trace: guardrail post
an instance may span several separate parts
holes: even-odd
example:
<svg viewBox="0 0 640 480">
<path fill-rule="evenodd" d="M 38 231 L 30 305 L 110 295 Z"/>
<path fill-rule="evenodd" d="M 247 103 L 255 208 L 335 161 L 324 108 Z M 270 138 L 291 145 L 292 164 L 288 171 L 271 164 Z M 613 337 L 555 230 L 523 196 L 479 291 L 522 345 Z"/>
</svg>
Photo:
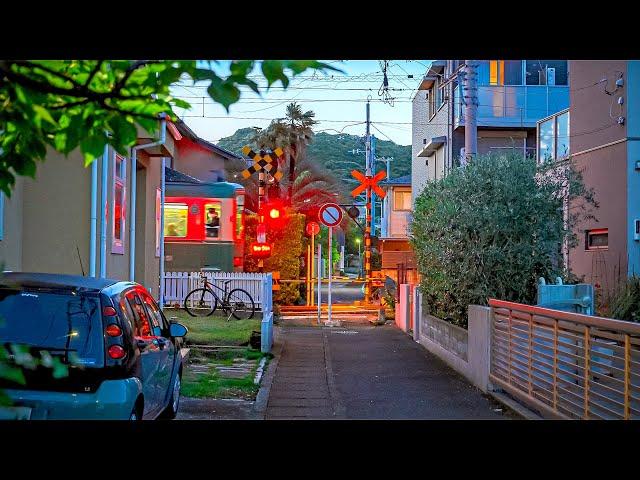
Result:
<svg viewBox="0 0 640 480">
<path fill-rule="evenodd" d="M 477 305 L 469 305 L 468 310 L 468 363 L 470 367 L 470 372 L 476 386 L 486 393 L 489 391 L 490 385 L 489 378 L 491 358 L 491 351 L 490 349 L 492 324 L 492 311 L 489 307 Z"/>
</svg>

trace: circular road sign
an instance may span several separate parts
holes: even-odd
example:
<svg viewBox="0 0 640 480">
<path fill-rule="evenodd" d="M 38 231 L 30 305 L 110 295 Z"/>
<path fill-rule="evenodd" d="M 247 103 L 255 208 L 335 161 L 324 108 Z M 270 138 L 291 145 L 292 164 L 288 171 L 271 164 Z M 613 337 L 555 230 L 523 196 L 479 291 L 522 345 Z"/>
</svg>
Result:
<svg viewBox="0 0 640 480">
<path fill-rule="evenodd" d="M 320 232 L 320 227 L 318 223 L 314 221 L 312 221 L 306 224 L 306 231 L 307 235 L 312 236 L 316 235 Z"/>
<path fill-rule="evenodd" d="M 342 211 L 340 207 L 336 204 L 332 203 L 327 203 L 322 206 L 319 211 L 318 215 L 319 219 L 322 223 L 328 227 L 335 227 L 341 222 L 342 218 Z"/>
</svg>

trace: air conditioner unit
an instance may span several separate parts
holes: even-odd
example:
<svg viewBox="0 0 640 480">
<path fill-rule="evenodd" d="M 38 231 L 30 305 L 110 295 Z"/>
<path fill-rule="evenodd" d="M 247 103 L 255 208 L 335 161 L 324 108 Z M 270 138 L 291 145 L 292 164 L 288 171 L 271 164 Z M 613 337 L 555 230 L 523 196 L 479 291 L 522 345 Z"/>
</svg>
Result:
<svg viewBox="0 0 640 480">
<path fill-rule="evenodd" d="M 546 75 L 547 85 L 554 85 L 556 84 L 555 79 L 556 70 L 555 68 L 551 68 L 547 67 Z"/>
</svg>

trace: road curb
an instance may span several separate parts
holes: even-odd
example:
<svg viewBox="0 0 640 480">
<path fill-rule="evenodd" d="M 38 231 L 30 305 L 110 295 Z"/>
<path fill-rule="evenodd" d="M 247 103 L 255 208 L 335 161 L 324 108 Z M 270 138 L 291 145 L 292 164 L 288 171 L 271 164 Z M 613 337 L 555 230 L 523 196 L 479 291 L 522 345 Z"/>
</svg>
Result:
<svg viewBox="0 0 640 480">
<path fill-rule="evenodd" d="M 284 347 L 283 342 L 280 341 L 280 335 L 276 335 L 279 329 L 274 326 L 274 346 L 271 352 L 274 356 L 269 363 L 265 372 L 262 377 L 262 383 L 260 387 L 253 407 L 260 420 L 265 420 L 266 410 L 269 398 L 270 391 L 281 354 Z"/>
</svg>

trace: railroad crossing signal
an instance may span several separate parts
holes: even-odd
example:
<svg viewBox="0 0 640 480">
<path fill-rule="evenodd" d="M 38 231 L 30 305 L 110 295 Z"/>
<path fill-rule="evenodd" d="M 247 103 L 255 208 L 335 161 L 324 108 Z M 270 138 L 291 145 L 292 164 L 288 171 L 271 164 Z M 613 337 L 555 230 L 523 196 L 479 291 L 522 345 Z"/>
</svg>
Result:
<svg viewBox="0 0 640 480">
<path fill-rule="evenodd" d="M 351 173 L 353 177 L 362 183 L 352 191 L 351 194 L 354 198 L 367 189 L 367 187 L 371 187 L 374 192 L 380 197 L 383 198 L 386 196 L 386 192 L 380 188 L 377 184 L 380 180 L 383 180 L 386 176 L 386 171 L 379 171 L 376 175 L 372 177 L 368 177 L 356 170 L 353 170 Z"/>
<path fill-rule="evenodd" d="M 272 291 L 278 291 L 281 289 L 280 280 L 280 271 L 273 271 L 272 274 Z"/>
<path fill-rule="evenodd" d="M 261 150 L 260 153 L 255 153 L 248 145 L 242 148 L 242 153 L 251 158 L 254 162 L 254 164 L 243 171 L 242 174 L 245 179 L 249 178 L 253 173 L 260 172 L 265 172 L 271 174 L 276 180 L 280 180 L 284 174 L 280 171 L 278 171 L 278 157 L 282 156 L 283 152 L 281 148 L 277 148 L 272 152 L 266 152 Z"/>
</svg>

